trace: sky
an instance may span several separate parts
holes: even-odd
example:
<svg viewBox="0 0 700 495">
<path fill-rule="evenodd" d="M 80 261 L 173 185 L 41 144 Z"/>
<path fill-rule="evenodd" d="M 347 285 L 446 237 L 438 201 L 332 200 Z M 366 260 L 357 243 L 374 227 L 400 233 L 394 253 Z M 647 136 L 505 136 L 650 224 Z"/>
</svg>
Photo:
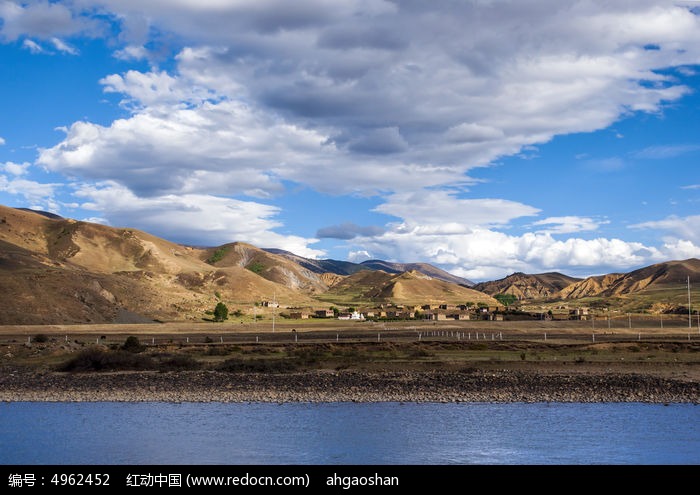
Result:
<svg viewBox="0 0 700 495">
<path fill-rule="evenodd" d="M 700 256 L 700 2 L 660 0 L 458 0 L 437 2 L 369 0 L 111 0 L 24 1 L 0 0 L 0 204 L 49 211 L 70 218 L 144 230 L 178 243 L 209 247 L 239 241 L 319 259 L 427 262 L 475 282 L 502 278 L 514 272 L 539 273 L 555 271 L 578 277 L 630 270 L 660 262 Z"/>
</svg>

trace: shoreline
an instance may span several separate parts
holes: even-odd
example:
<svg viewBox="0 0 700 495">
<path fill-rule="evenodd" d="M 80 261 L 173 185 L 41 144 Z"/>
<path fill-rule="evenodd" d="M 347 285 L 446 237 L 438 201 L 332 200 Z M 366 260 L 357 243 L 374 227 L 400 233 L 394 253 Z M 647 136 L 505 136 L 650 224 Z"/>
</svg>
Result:
<svg viewBox="0 0 700 495">
<path fill-rule="evenodd" d="M 260 403 L 408 402 L 421 403 L 646 403 L 661 404 L 681 403 L 700 404 L 700 383 L 693 380 L 640 373 L 612 373 L 559 371 L 553 372 L 502 370 L 435 371 L 310 371 L 287 373 L 230 373 L 210 371 L 69 373 L 26 371 L 4 372 L 0 378 L 0 402 L 79 402 Z"/>
</svg>

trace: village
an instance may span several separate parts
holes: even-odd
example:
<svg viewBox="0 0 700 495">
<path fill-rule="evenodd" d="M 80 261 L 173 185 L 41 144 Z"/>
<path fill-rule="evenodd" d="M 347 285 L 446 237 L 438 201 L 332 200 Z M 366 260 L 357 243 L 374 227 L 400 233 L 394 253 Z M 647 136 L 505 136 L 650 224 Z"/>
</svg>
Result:
<svg viewBox="0 0 700 495">
<path fill-rule="evenodd" d="M 506 319 L 527 320 L 587 320 L 591 316 L 588 308 L 579 307 L 571 309 L 567 306 L 561 306 L 552 310 L 536 312 L 526 312 L 506 306 L 489 306 L 482 303 L 403 305 L 388 303 L 369 308 L 361 308 L 349 307 L 341 310 L 334 306 L 327 309 L 288 307 L 279 313 L 280 317 L 298 320 L 306 320 L 315 318 L 360 321 L 394 320 L 471 321 L 502 321 Z M 265 301 L 261 304 L 265 307 L 280 308 L 280 304 L 272 301 Z"/>
</svg>

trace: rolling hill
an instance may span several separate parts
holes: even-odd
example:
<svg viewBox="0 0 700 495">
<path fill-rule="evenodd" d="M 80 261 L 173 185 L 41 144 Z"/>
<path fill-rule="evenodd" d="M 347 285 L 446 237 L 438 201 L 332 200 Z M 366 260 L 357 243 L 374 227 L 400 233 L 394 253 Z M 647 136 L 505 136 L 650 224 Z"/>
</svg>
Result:
<svg viewBox="0 0 700 495">
<path fill-rule="evenodd" d="M 3 296 L 0 324 L 91 323 L 166 320 L 199 320 L 221 300 L 248 313 L 254 303 L 275 298 L 282 304 L 292 306 L 327 306 L 326 301 L 346 291 L 358 293 L 368 301 L 453 301 L 478 300 L 481 295 L 461 286 L 416 272 L 391 274 L 360 264 L 330 260 L 309 260 L 284 252 L 261 249 L 246 243 L 237 242 L 209 248 L 197 248 L 176 244 L 136 229 L 112 227 L 65 218 L 43 212 L 0 206 L 0 292 Z M 444 277 L 448 274 L 428 265 L 419 264 L 423 270 L 435 272 Z M 400 265 L 387 263 L 384 267 L 395 271 Z"/>
<path fill-rule="evenodd" d="M 337 300 L 349 304 L 359 304 L 371 302 L 402 304 L 413 304 L 417 305 L 447 303 L 445 304 L 483 303 L 493 307 L 499 305 L 498 301 L 486 294 L 463 286 L 437 279 L 416 271 L 405 272 L 397 274 L 376 270 L 365 270 L 349 276 L 331 288 L 322 296 L 324 300 Z"/>
<path fill-rule="evenodd" d="M 656 264 L 626 273 L 620 273 L 591 277 L 576 282 L 564 288 L 559 292 L 558 296 L 564 298 L 603 297 L 622 296 L 661 289 L 686 289 L 688 276 L 695 281 L 700 280 L 700 260 L 693 258 L 682 261 L 672 261 Z"/>
<path fill-rule="evenodd" d="M 552 297 L 567 287 L 581 280 L 555 272 L 531 275 L 520 272 L 516 272 L 502 279 L 494 281 L 480 283 L 473 286 L 473 288 L 493 296 L 499 294 L 510 294 L 514 296 L 519 300 L 536 299 L 542 299 Z"/>
<path fill-rule="evenodd" d="M 628 272 L 578 279 L 558 273 L 529 274 L 517 273 L 503 279 L 467 287 L 470 282 L 423 263 L 403 264 L 374 260 L 358 264 L 333 260 L 310 260 L 281 250 L 261 249 L 246 243 L 236 242 L 209 248 L 183 246 L 135 229 L 112 227 L 69 219 L 46 213 L 0 206 L 0 324 L 39 324 L 125 322 L 163 320 L 200 321 L 219 301 L 250 314 L 254 303 L 276 298 L 279 303 L 286 306 L 327 307 L 328 303 L 343 304 L 363 303 L 428 304 L 498 303 L 490 296 L 505 293 L 514 295 L 521 300 L 608 298 L 642 301 L 637 307 L 649 308 L 658 301 L 667 301 L 666 311 L 682 305 L 688 276 L 696 287 L 700 281 L 700 260 L 670 261 Z"/>
<path fill-rule="evenodd" d="M 209 255 L 207 251 L 179 245 L 133 229 L 115 228 L 97 224 L 47 216 L 39 213 L 0 206 L 0 292 L 4 296 L 0 324 L 88 323 L 117 322 L 126 316 L 148 320 L 200 320 L 207 310 L 213 308 L 219 296 L 228 303 L 252 306 L 253 302 L 272 298 L 274 294 L 290 303 L 310 304 L 314 301 L 304 292 L 265 278 L 238 264 L 232 263 L 215 266 L 204 261 Z M 270 278 L 277 276 L 273 269 Z"/>
</svg>

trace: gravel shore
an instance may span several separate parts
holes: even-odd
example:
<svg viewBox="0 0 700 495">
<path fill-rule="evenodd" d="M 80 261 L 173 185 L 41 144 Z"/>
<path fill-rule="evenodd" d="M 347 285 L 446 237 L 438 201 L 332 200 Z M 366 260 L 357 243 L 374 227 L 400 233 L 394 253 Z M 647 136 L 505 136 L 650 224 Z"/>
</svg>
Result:
<svg viewBox="0 0 700 495">
<path fill-rule="evenodd" d="M 601 402 L 700 403 L 700 384 L 696 381 L 633 373 L 538 373 L 514 370 L 470 371 L 412 371 L 390 372 L 340 371 L 314 371 L 281 374 L 227 373 L 207 371 L 159 372 L 73 373 L 16 371 L 0 374 L 0 401 L 39 401 L 72 402 L 95 401 L 146 402 L 156 401 L 175 402 L 489 402 Z"/>
</svg>

